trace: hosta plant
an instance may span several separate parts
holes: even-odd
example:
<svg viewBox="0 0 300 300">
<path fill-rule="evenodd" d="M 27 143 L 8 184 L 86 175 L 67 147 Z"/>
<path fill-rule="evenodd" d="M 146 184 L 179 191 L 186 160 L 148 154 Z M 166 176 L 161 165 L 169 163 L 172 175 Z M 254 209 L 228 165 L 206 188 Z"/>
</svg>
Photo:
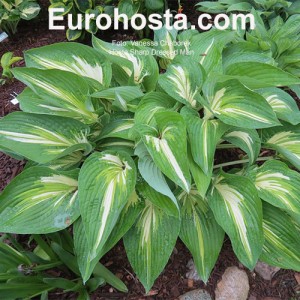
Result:
<svg viewBox="0 0 300 300">
<path fill-rule="evenodd" d="M 18 25 L 21 20 L 30 20 L 34 18 L 39 14 L 40 8 L 39 4 L 34 0 L 0 0 L 0 29 L 7 33 L 8 35 L 12 35 L 16 33 Z"/>
<path fill-rule="evenodd" d="M 0 84 L 3 85 L 7 80 L 11 80 L 13 79 L 13 75 L 11 71 L 12 65 L 21 60 L 22 60 L 22 57 L 14 57 L 12 52 L 7 52 L 3 54 L 0 61 L 0 65 L 2 69 L 2 73 L 0 79 Z"/>
<path fill-rule="evenodd" d="M 13 157 L 29 160 L 26 169 L 9 184 L 0 196 L 0 232 L 24 234 L 46 234 L 59 231 L 73 225 L 75 252 L 79 269 L 84 282 L 88 281 L 97 263 L 119 240 L 123 239 L 127 255 L 135 273 L 148 292 L 167 263 L 178 238 L 182 240 L 192 254 L 200 277 L 207 281 L 218 257 L 226 233 L 230 239 L 233 249 L 240 262 L 252 270 L 258 259 L 279 267 L 300 271 L 300 196 L 298 187 L 300 182 L 300 114 L 295 100 L 279 87 L 300 84 L 297 77 L 280 69 L 262 55 L 254 55 L 243 59 L 235 53 L 226 54 L 223 48 L 237 37 L 235 32 L 211 31 L 199 34 L 195 31 L 187 31 L 177 35 L 164 30 L 156 33 L 156 39 L 164 40 L 191 41 L 184 49 L 174 47 L 170 42 L 160 54 L 167 72 L 159 72 L 158 60 L 150 49 L 130 43 L 119 46 L 93 38 L 93 48 L 79 44 L 61 43 L 27 51 L 25 55 L 26 67 L 13 69 L 14 76 L 28 86 L 18 97 L 22 111 L 9 114 L 0 120 L 0 149 Z M 222 153 L 228 149 L 239 149 L 230 161 L 222 160 Z M 180 54 L 180 50 L 188 51 L 189 55 Z"/>
<path fill-rule="evenodd" d="M 32 235 L 29 239 L 28 244 L 35 249 L 32 251 L 26 250 L 23 245 L 12 236 L 8 234 L 4 234 L 0 238 L 0 294 L 2 299 L 31 299 L 40 296 L 40 299 L 48 299 L 48 293 L 59 289 L 66 293 L 69 292 L 76 293 L 79 299 L 89 299 L 89 294 L 107 282 L 119 290 L 123 292 L 127 290 L 125 286 L 120 279 L 116 277 L 99 262 L 96 266 L 91 277 L 84 286 L 81 278 L 76 258 L 74 255 L 74 246 L 72 237 L 68 231 L 64 231 L 47 235 L 45 239 L 39 235 Z M 68 279 L 58 276 L 63 273 Z"/>
<path fill-rule="evenodd" d="M 291 15 L 300 13 L 300 0 L 293 0 L 289 1 L 285 0 L 246 0 L 242 1 L 236 0 L 218 0 L 216 1 L 204 1 L 200 2 L 196 5 L 198 11 L 217 14 L 222 13 L 231 13 L 235 12 L 242 13 L 250 13 L 252 9 L 254 9 L 263 16 L 264 20 L 269 20 L 277 16 L 281 16 L 285 19 Z"/>
</svg>

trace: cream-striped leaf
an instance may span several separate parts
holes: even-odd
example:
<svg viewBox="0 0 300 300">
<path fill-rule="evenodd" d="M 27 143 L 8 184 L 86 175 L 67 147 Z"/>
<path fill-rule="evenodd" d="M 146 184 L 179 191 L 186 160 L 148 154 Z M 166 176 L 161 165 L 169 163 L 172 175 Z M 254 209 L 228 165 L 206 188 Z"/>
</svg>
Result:
<svg viewBox="0 0 300 300">
<path fill-rule="evenodd" d="M 103 41 L 93 36 L 92 43 L 93 41 L 93 47 L 110 60 L 113 64 L 113 74 L 115 79 L 122 85 L 128 85 L 129 82 L 135 85 L 143 85 L 146 90 L 150 91 L 155 89 L 158 77 L 159 72 L 157 63 L 153 55 L 146 55 L 140 54 L 140 52 L 147 51 L 151 51 L 150 49 L 145 47 L 139 46 L 134 46 L 130 41 L 126 46 L 120 45 L 116 45 L 109 43 Z"/>
<path fill-rule="evenodd" d="M 172 97 L 181 103 L 189 105 L 194 108 L 200 104 L 201 100 L 200 92 L 204 79 L 204 72 L 200 64 L 194 61 L 191 57 L 185 56 L 179 56 L 173 60 L 172 64 L 168 67 L 167 72 L 162 75 L 160 75 L 158 83 L 163 89 L 167 93 Z"/>
<path fill-rule="evenodd" d="M 89 124 L 97 122 L 98 118 L 89 96 L 89 87 L 84 79 L 77 75 L 69 72 L 58 70 L 42 70 L 34 68 L 15 68 L 13 71 L 15 77 L 27 85 L 39 97 L 34 97 L 34 105 L 38 107 L 38 114 L 42 109 L 45 114 L 54 114 L 63 115 L 77 119 L 87 124 Z M 27 103 L 31 99 L 27 97 Z M 37 99 L 41 99 L 40 104 Z"/>
<path fill-rule="evenodd" d="M 186 125 L 181 115 L 175 112 L 157 112 L 154 116 L 157 126 L 156 128 L 153 128 L 152 133 L 150 133 L 143 135 L 142 139 L 146 147 L 155 163 L 160 170 L 175 183 L 182 187 L 185 191 L 189 191 L 190 187 L 190 174 L 187 160 Z"/>
<path fill-rule="evenodd" d="M 282 127 L 278 127 L 262 131 L 264 132 L 262 137 L 265 147 L 273 149 L 279 152 L 280 154 L 297 168 L 300 170 L 300 126 L 286 126 Z"/>
<path fill-rule="evenodd" d="M 168 261 L 176 242 L 180 229 L 180 219 L 169 216 L 149 201 L 145 201 L 145 206 L 135 225 L 131 228 L 123 238 L 126 251 L 129 261 L 134 271 L 145 288 L 146 292 L 150 290 L 155 280 L 163 270 Z"/>
<path fill-rule="evenodd" d="M 222 83 L 216 84 L 214 96 L 210 99 L 210 109 L 214 114 L 218 118 L 226 124 L 244 128 L 254 129 L 257 128 L 265 128 L 275 126 L 280 124 L 276 117 L 276 116 L 268 102 L 260 95 L 251 91 L 238 81 L 236 80 L 229 80 Z"/>
<path fill-rule="evenodd" d="M 42 69 L 53 69 L 62 70 L 74 73 L 87 79 L 89 84 L 98 88 L 102 86 L 107 87 L 110 85 L 112 75 L 111 64 L 99 52 L 92 48 L 82 44 L 75 43 L 69 42 L 71 43 L 59 43 L 38 48 L 26 51 L 24 56 L 27 67 L 32 67 Z"/>
<path fill-rule="evenodd" d="M 224 124 L 219 120 L 201 119 L 197 113 L 187 108 L 183 108 L 181 112 L 186 122 L 191 148 L 191 152 L 193 156 L 194 161 L 201 167 L 204 173 L 208 175 L 212 173 L 215 152 L 217 143 L 219 142 L 221 137 L 225 132 L 227 130 L 228 126 Z"/>
<path fill-rule="evenodd" d="M 95 258 L 102 250 L 118 219 L 122 210 L 126 205 L 135 185 L 136 179 L 136 169 L 133 160 L 126 153 L 118 154 L 108 151 L 93 153 L 84 163 L 81 169 L 79 177 L 79 196 L 80 210 L 84 227 L 91 252 L 91 259 Z"/>
<path fill-rule="evenodd" d="M 224 233 L 223 229 L 219 226 L 215 219 L 211 210 L 208 205 L 207 200 L 201 197 L 198 191 L 193 187 L 188 195 L 185 191 L 177 191 L 177 197 L 181 205 L 181 230 L 179 236 L 184 243 L 193 255 L 194 262 L 196 266 L 197 272 L 202 280 L 206 283 L 209 278 L 210 274 L 216 262 L 222 246 L 223 245 Z"/>
<path fill-rule="evenodd" d="M 78 188 L 77 176 L 79 171 L 59 172 L 46 167 L 33 167 L 25 170 L 15 178 L 11 182 L 5 189 L 0 196 L 0 228 L 1 232 L 6 232 L 22 234 L 42 234 L 59 231 L 69 226 L 79 217 Z"/>
<path fill-rule="evenodd" d="M 67 118 L 52 116 L 32 114 L 20 112 L 15 112 L 8 115 L 0 120 L 0 147 L 3 146 L 28 159 L 40 163 L 47 163 L 51 161 L 80 150 L 84 150 L 88 154 L 92 149 L 92 147 L 87 140 L 87 136 L 89 132 L 89 128 L 78 121 Z"/>
<path fill-rule="evenodd" d="M 216 179 L 210 192 L 208 195 L 208 202 L 215 216 L 216 220 L 219 224 L 229 236 L 235 253 L 241 262 L 250 269 L 253 269 L 261 253 L 263 242 L 262 219 L 262 204 L 257 194 L 257 190 L 251 180 L 243 176 L 228 174 L 222 172 Z"/>
<path fill-rule="evenodd" d="M 262 254 L 260 259 L 268 264 L 286 269 L 291 269 L 300 272 L 300 251 L 299 253 L 300 245 L 300 230 L 294 223 L 291 217 L 283 211 L 267 203 L 264 203 L 263 210 L 263 228 L 265 240 Z"/>
<path fill-rule="evenodd" d="M 82 277 L 85 283 L 90 277 L 96 265 L 99 261 L 101 257 L 111 249 L 124 235 L 133 225 L 141 211 L 141 204 L 137 197 L 136 193 L 134 191 L 126 205 L 122 211 L 118 220 L 107 241 L 102 249 L 99 253 L 95 258 L 91 259 L 91 252 L 89 247 L 87 247 L 87 242 L 86 233 L 81 218 L 77 220 L 74 224 L 74 244 L 77 260 Z"/>
<path fill-rule="evenodd" d="M 237 146 L 245 152 L 246 152 L 249 158 L 249 165 L 253 164 L 256 160 L 260 152 L 261 146 L 261 141 L 259 136 L 256 130 L 250 129 L 245 129 L 233 128 L 222 137 L 224 140 L 232 144 Z"/>
<path fill-rule="evenodd" d="M 281 89 L 277 88 L 266 88 L 264 89 L 260 89 L 255 92 L 257 92 L 263 96 L 268 102 L 269 103 L 279 119 L 283 120 L 292 124 L 292 125 L 296 125 L 300 123 L 300 112 L 296 102 L 295 101 L 289 94 Z"/>
<path fill-rule="evenodd" d="M 261 167 L 256 168 L 249 173 L 251 177 L 255 183 L 255 185 L 259 193 L 259 197 L 263 200 L 270 203 L 272 205 L 299 215 L 300 217 L 300 193 L 299 189 L 300 181 L 300 174 L 297 172 L 292 170 L 284 163 L 279 161 L 273 160 L 269 160 L 264 163 Z"/>
</svg>

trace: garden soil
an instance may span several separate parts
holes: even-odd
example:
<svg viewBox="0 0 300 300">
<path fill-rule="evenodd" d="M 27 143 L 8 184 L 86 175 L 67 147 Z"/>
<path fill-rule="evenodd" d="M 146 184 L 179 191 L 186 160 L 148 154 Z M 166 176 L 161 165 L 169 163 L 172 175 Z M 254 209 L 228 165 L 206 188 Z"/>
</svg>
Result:
<svg viewBox="0 0 300 300">
<path fill-rule="evenodd" d="M 258 300 L 262 300 L 267 297 L 274 297 L 274 299 L 290 300 L 299 299 L 300 287 L 296 280 L 297 274 L 291 271 L 280 270 L 271 281 L 266 281 L 254 272 L 249 271 L 240 264 L 233 252 L 230 241 L 226 239 L 215 267 L 207 284 L 186 279 L 186 274 L 189 270 L 186 266 L 191 257 L 190 253 L 182 243 L 178 241 L 166 268 L 156 281 L 151 291 L 146 296 L 142 286 L 136 277 L 127 259 L 123 244 L 121 242 L 100 261 L 126 283 L 129 290 L 128 294 L 120 293 L 108 286 L 98 289 L 90 298 L 94 300 L 124 299 L 129 300 L 148 300 L 161 299 L 172 300 L 193 289 L 200 288 L 207 290 L 213 298 L 216 286 L 226 268 L 232 266 L 236 266 L 246 271 L 248 275 L 250 284 L 250 295 Z M 43 9 L 38 19 L 27 23 L 21 23 L 17 34 L 12 38 L 0 43 L 0 58 L 6 51 L 13 51 L 15 56 L 22 56 L 25 50 L 66 40 L 64 31 L 49 31 L 46 8 L 48 1 L 41 1 Z M 16 80 L 0 87 L 0 118 L 13 111 L 19 110 L 18 106 L 11 103 L 12 99 L 24 89 L 24 85 Z M 23 169 L 25 162 L 16 160 L 0 152 L 0 192 Z M 117 32 L 109 31 L 99 37 L 105 40 L 127 40 L 136 38 L 133 33 Z M 189 16 L 189 21 L 196 25 L 197 13 L 192 6 L 198 1 L 183 1 L 184 12 Z M 235 160 L 241 153 L 230 150 L 224 150 L 217 152 L 217 161 L 228 160 Z M 59 291 L 55 291 L 48 297 L 53 300 L 68 299 L 76 299 L 75 294 L 64 294 Z M 23 66 L 25 61 L 21 61 L 15 66 Z M 177 1 L 173 1 L 175 10 Z"/>
</svg>

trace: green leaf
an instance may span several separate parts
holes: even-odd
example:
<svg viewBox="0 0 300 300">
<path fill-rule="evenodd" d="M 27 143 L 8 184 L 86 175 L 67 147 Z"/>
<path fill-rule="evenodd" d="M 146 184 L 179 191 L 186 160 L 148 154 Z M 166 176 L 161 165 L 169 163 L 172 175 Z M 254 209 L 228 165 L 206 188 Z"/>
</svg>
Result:
<svg viewBox="0 0 300 300">
<path fill-rule="evenodd" d="M 140 7 L 140 3 L 138 1 L 128 0 L 120 0 L 118 4 L 119 14 L 126 14 L 129 19 L 131 19 L 138 11 Z M 120 20 L 122 20 L 121 18 Z"/>
<path fill-rule="evenodd" d="M 91 252 L 91 259 L 95 258 L 103 248 L 119 217 L 122 210 L 126 204 L 134 188 L 136 179 L 136 170 L 135 165 L 131 157 L 126 154 L 116 154 L 109 151 L 106 151 L 101 153 L 95 152 L 85 161 L 81 169 L 79 177 L 79 195 L 80 210 L 84 227 Z"/>
<path fill-rule="evenodd" d="M 3 117 L 0 121 L 0 148 L 2 146 L 9 149 L 18 154 L 38 163 L 46 163 L 50 161 L 67 155 L 80 150 L 85 150 L 87 154 L 90 152 L 92 147 L 87 140 L 87 135 L 89 132 L 89 128 L 78 121 L 67 118 L 52 116 L 31 114 L 20 112 L 15 112 Z"/>
<path fill-rule="evenodd" d="M 79 217 L 79 205 L 77 199 L 77 171 L 67 172 L 58 172 L 45 167 L 33 167 L 25 170 L 13 180 L 5 189 L 0 196 L 0 227 L 2 232 L 6 232 L 22 234 L 37 234 L 54 232 L 64 229 L 74 222 Z"/>
<path fill-rule="evenodd" d="M 178 208 L 178 203 L 165 178 L 162 173 L 156 165 L 153 160 L 151 156 L 144 145 L 140 143 L 136 146 L 135 155 L 139 156 L 138 164 L 138 168 L 140 173 L 143 178 L 153 189 L 162 194 L 166 196 L 172 200 L 174 205 Z"/>
<path fill-rule="evenodd" d="M 225 74 L 237 79 L 246 86 L 251 89 L 266 88 L 264 87 L 287 86 L 292 85 L 300 83 L 300 79 L 274 66 L 267 64 L 256 62 L 241 62 L 229 65 L 225 70 Z"/>
<path fill-rule="evenodd" d="M 78 40 L 83 34 L 83 31 L 81 30 L 72 30 L 68 28 L 66 32 L 66 36 L 69 42 L 70 41 L 74 41 Z"/>
<path fill-rule="evenodd" d="M 44 108 L 46 112 L 52 111 L 55 114 L 63 115 L 72 118 L 77 119 L 87 124 L 89 124 L 97 122 L 98 116 L 95 111 L 89 96 L 89 89 L 85 80 L 76 74 L 60 70 L 42 70 L 34 68 L 14 68 L 13 73 L 16 78 L 26 84 L 34 93 L 38 95 L 38 98 L 43 100 L 39 103 L 35 100 L 37 106 Z"/>
<path fill-rule="evenodd" d="M 201 89 L 204 79 L 204 72 L 200 64 L 196 62 L 191 58 L 186 56 L 178 56 L 173 60 L 171 65 L 168 66 L 167 72 L 160 76 L 158 83 L 163 89 L 167 93 L 172 97 L 181 103 L 190 105 L 191 107 L 195 107 L 199 105 L 200 99 L 200 93 Z"/>
<path fill-rule="evenodd" d="M 199 192 L 196 189 L 192 188 L 189 194 L 183 191 L 178 191 L 177 196 L 178 199 L 181 204 L 181 230 L 179 236 L 184 243 L 193 255 L 194 262 L 196 266 L 197 272 L 202 280 L 206 283 L 215 264 L 223 244 L 224 236 L 224 232 L 215 220 L 206 200 L 200 196 Z"/>
<path fill-rule="evenodd" d="M 145 95 L 140 102 L 137 108 L 135 115 L 135 123 L 138 124 L 151 124 L 151 120 L 153 123 L 153 117 L 156 112 L 161 111 L 172 110 L 175 104 L 175 100 L 168 95 L 163 93 L 157 92 L 152 92 L 145 94 Z"/>
<path fill-rule="evenodd" d="M 87 12 L 86 11 L 86 10 L 94 8 L 93 7 L 93 1 L 91 0 L 74 0 L 78 9 L 83 13 Z"/>
<path fill-rule="evenodd" d="M 205 174 L 210 175 L 212 172 L 213 165 L 215 152 L 217 143 L 219 142 L 221 137 L 228 127 L 218 120 L 200 119 L 197 113 L 192 112 L 187 109 L 183 108 L 181 112 L 186 122 L 191 148 L 191 152 L 194 160 L 201 168 Z"/>
<path fill-rule="evenodd" d="M 160 209 L 165 213 L 171 216 L 179 218 L 179 207 L 177 201 L 174 202 L 174 200 L 158 192 L 145 182 L 144 182 L 137 185 L 137 191 L 140 197 L 145 200 L 149 201 Z"/>
<path fill-rule="evenodd" d="M 145 5 L 147 9 L 154 11 L 158 11 L 163 9 L 164 7 L 164 1 L 162 0 L 145 0 Z"/>
<path fill-rule="evenodd" d="M 109 250 L 115 246 L 115 245 L 124 235 L 132 226 L 135 222 L 138 216 L 141 211 L 141 206 L 139 202 L 135 191 L 130 198 L 128 202 L 122 211 L 118 220 L 103 248 L 96 257 L 91 260 L 91 253 L 90 248 L 86 246 L 87 242 L 86 233 L 83 226 L 82 220 L 78 219 L 74 224 L 74 244 L 77 260 L 82 277 L 84 282 L 87 282 L 93 272 L 96 265 L 99 261 Z"/>
<path fill-rule="evenodd" d="M 263 96 L 268 102 L 269 103 L 279 119 L 283 120 L 292 124 L 292 125 L 296 125 L 300 123 L 300 112 L 298 108 L 297 104 L 293 98 L 286 92 L 281 89 L 277 88 L 264 88 L 266 89 L 262 89 L 255 91 L 257 92 Z"/>
<path fill-rule="evenodd" d="M 185 190 L 189 192 L 190 186 L 190 175 L 187 161 L 186 160 L 187 155 L 186 132 L 186 125 L 181 115 L 175 112 L 157 112 L 154 116 L 158 128 L 153 128 L 153 132 L 143 135 L 143 141 L 152 158 L 159 169 L 169 178 Z"/>
<path fill-rule="evenodd" d="M 299 228 L 295 226 L 291 217 L 281 210 L 264 202 L 263 212 L 264 216 L 263 221 L 263 226 L 265 241 L 260 259 L 268 264 L 286 269 L 291 269 L 300 272 L 300 254 L 299 256 L 300 242 L 299 237 L 300 233 Z"/>
<path fill-rule="evenodd" d="M 293 213 L 300 215 L 300 190 L 299 192 L 300 175 L 299 173 L 290 169 L 287 165 L 282 162 L 274 160 L 270 160 L 265 162 L 262 166 L 254 169 L 250 173 L 250 177 L 255 183 L 255 185 L 259 193 L 259 197 L 272 205 Z"/>
<path fill-rule="evenodd" d="M 261 253 L 263 242 L 262 219 L 262 205 L 254 185 L 248 178 L 237 175 L 232 175 L 222 172 L 215 180 L 214 184 L 208 196 L 208 202 L 215 216 L 216 220 L 219 224 L 229 236 L 235 253 L 240 261 L 249 269 L 253 269 Z"/>
<path fill-rule="evenodd" d="M 276 117 L 275 113 L 273 112 L 272 108 L 264 98 L 248 89 L 237 80 L 229 80 L 225 82 L 217 84 L 215 88 L 214 98 L 210 99 L 210 108 L 214 115 L 226 124 L 248 129 L 262 128 L 271 127 L 280 124 Z"/>
<path fill-rule="evenodd" d="M 266 130 L 264 130 L 262 136 L 262 140 L 264 144 L 264 147 L 276 150 L 286 159 L 291 163 L 297 168 L 300 169 L 300 130 L 299 126 L 285 126 L 283 127 L 277 127 Z"/>
<path fill-rule="evenodd" d="M 247 129 L 231 128 L 230 131 L 225 134 L 222 138 L 226 141 L 232 144 L 237 146 L 245 152 L 246 152 L 249 158 L 249 165 L 255 163 L 258 156 L 260 152 L 261 146 L 261 141 L 259 136 L 256 130 L 251 129 Z"/>
<path fill-rule="evenodd" d="M 167 215 L 161 210 L 150 202 L 147 201 L 144 209 L 135 226 L 128 231 L 123 240 L 128 258 L 132 266 L 134 271 L 145 288 L 147 293 L 150 290 L 155 280 L 163 270 L 168 261 L 176 242 L 180 228 L 180 220 L 176 218 Z"/>
<path fill-rule="evenodd" d="M 111 64 L 99 52 L 92 48 L 82 44 L 76 43 L 56 43 L 58 44 L 49 45 L 34 49 L 31 49 L 25 52 L 25 56 L 26 66 L 43 69 L 56 69 L 71 72 L 90 80 L 92 80 L 92 86 L 99 86 L 99 85 L 107 87 L 110 85 L 112 75 Z"/>
</svg>

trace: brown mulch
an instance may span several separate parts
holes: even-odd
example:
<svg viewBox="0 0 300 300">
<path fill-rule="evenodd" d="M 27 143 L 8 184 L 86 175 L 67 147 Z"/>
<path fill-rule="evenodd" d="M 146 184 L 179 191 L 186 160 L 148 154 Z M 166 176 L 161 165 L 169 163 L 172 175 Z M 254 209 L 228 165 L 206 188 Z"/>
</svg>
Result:
<svg viewBox="0 0 300 300">
<path fill-rule="evenodd" d="M 146 296 L 143 288 L 136 277 L 127 259 L 123 244 L 121 242 L 101 260 L 109 269 L 120 277 L 126 284 L 129 290 L 128 294 L 120 293 L 108 286 L 98 289 L 90 298 L 96 300 L 112 299 L 141 300 L 145 299 L 150 300 L 159 300 L 164 299 L 171 300 L 175 299 L 180 295 L 190 290 L 197 288 L 202 288 L 206 290 L 214 297 L 214 291 L 226 268 L 232 266 L 237 266 L 243 269 L 247 272 L 250 282 L 250 294 L 256 297 L 257 300 L 261 300 L 267 297 L 276 297 L 283 300 L 294 299 L 300 299 L 296 297 L 297 284 L 293 271 L 280 270 L 270 282 L 263 279 L 258 275 L 246 269 L 239 263 L 232 250 L 229 240 L 227 239 L 224 243 L 220 256 L 206 286 L 201 282 L 188 281 L 185 275 L 188 270 L 186 266 L 191 257 L 191 255 L 181 241 L 178 241 L 166 268 L 156 281 L 151 291 L 150 295 Z M 23 22 L 19 28 L 18 33 L 12 38 L 4 42 L 0 43 L 0 58 L 6 51 L 13 51 L 15 56 L 21 56 L 25 50 L 66 40 L 64 31 L 49 31 L 48 26 L 47 13 L 44 8 L 48 5 L 48 0 L 42 0 L 43 11 L 39 18 L 32 22 Z M 24 86 L 21 82 L 13 81 L 0 87 L 0 118 L 8 114 L 8 113 L 19 109 L 17 105 L 13 105 L 10 101 L 23 90 Z M 25 163 L 22 161 L 18 161 L 0 152 L 0 192 L 22 169 Z M 122 31 L 118 32 L 107 31 L 106 33 L 99 33 L 99 37 L 109 41 L 113 39 L 120 40 L 137 39 L 133 34 Z M 184 10 L 183 12 L 190 16 L 189 21 L 196 25 L 198 11 L 196 14 L 193 5 L 199 1 L 182 1 Z M 228 150 L 222 152 L 222 156 L 231 160 L 235 160 L 243 152 Z M 60 295 L 58 299 L 76 299 L 73 294 Z M 177 9 L 176 5 L 177 1 L 173 1 L 171 9 Z M 16 65 L 23 66 L 25 62 L 21 61 Z M 50 299 L 57 299 L 54 292 Z"/>
</svg>

